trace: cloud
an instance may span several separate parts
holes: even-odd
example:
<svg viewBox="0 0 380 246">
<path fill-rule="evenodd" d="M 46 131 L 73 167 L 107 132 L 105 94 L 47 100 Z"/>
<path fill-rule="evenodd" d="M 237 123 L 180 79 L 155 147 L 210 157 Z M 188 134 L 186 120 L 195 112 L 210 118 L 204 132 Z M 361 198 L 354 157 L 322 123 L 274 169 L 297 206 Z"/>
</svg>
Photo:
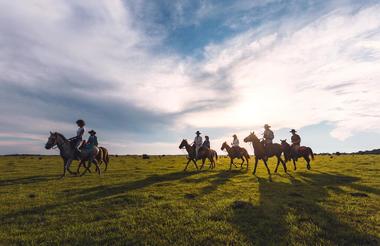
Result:
<svg viewBox="0 0 380 246">
<path fill-rule="evenodd" d="M 321 17 L 301 28 L 291 31 L 273 30 L 273 32 L 260 37 L 256 30 L 249 30 L 221 44 L 212 44 L 205 48 L 206 58 L 203 62 L 203 69 L 216 76 L 221 73 L 226 74 L 231 85 L 229 92 L 234 96 L 234 103 L 223 108 L 187 114 L 182 120 L 192 125 L 200 126 L 228 127 L 233 126 L 255 128 L 269 121 L 277 128 L 298 128 L 327 120 L 336 123 L 336 127 L 330 134 L 342 141 L 356 132 L 367 131 L 380 131 L 380 115 L 377 109 L 380 105 L 380 88 L 378 84 L 380 77 L 380 5 L 374 5 L 357 11 L 337 10 Z"/>
<path fill-rule="evenodd" d="M 332 136 L 342 140 L 359 132 L 379 132 L 379 88 L 377 84 L 380 77 L 380 6 L 375 4 L 325 6 L 324 11 L 315 11 L 316 1 L 309 1 L 305 9 L 311 15 L 300 15 L 299 0 L 287 5 L 277 1 L 227 1 L 222 4 L 218 1 L 180 1 L 163 3 L 140 1 L 49 1 L 15 1 L 0 1 L 0 111 L 0 145 L 13 145 L 18 142 L 22 148 L 40 152 L 49 130 L 60 131 L 68 136 L 75 133 L 74 121 L 78 118 L 85 118 L 89 128 L 96 128 L 103 141 L 119 152 L 125 149 L 144 152 L 145 145 L 147 150 L 168 150 L 177 146 L 176 140 L 200 127 L 214 133 L 217 139 L 229 138 L 231 131 L 242 133 L 248 130 L 261 128 L 262 124 L 269 122 L 277 129 L 290 127 L 298 128 L 324 121 L 335 122 L 335 127 L 331 132 Z M 173 48 L 173 37 L 187 31 L 191 33 L 186 36 L 187 42 L 206 45 L 196 46 L 202 55 L 189 53 Z M 192 36 L 191 28 L 198 30 L 198 36 Z"/>
</svg>

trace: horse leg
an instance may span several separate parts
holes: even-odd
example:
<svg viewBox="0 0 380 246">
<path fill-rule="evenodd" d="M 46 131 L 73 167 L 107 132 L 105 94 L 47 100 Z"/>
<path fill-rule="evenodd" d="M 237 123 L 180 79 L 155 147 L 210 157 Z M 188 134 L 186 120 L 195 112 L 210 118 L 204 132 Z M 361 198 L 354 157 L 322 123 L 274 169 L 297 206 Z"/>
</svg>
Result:
<svg viewBox="0 0 380 246">
<path fill-rule="evenodd" d="M 68 159 L 65 164 L 64 167 L 64 172 L 61 178 L 62 178 L 66 175 L 66 171 L 68 170 L 70 165 L 72 161 L 72 159 Z M 71 171 L 70 172 L 71 174 Z"/>
<path fill-rule="evenodd" d="M 253 174 L 257 173 L 256 172 L 256 170 L 258 162 L 258 158 L 256 156 L 255 159 L 255 164 Z"/>
<path fill-rule="evenodd" d="M 205 162 L 205 158 L 202 158 L 202 164 L 200 168 L 201 171 L 204 166 Z"/>
<path fill-rule="evenodd" d="M 296 170 L 296 162 L 294 158 L 292 158 L 293 163 L 294 167 L 294 170 Z"/>
<path fill-rule="evenodd" d="M 244 162 L 245 162 L 244 157 L 240 158 L 242 159 L 241 168 L 242 170 L 243 166 Z"/>
<path fill-rule="evenodd" d="M 192 160 L 197 170 L 199 170 L 195 160 L 194 159 Z"/>
<path fill-rule="evenodd" d="M 92 163 L 94 163 L 96 167 L 96 169 L 98 173 L 99 176 L 101 173 L 101 171 L 97 160 L 94 158 L 92 161 Z"/>
<path fill-rule="evenodd" d="M 235 168 L 237 168 L 236 164 L 233 162 L 234 158 L 231 158 L 231 164 L 234 165 Z M 230 169 L 231 171 L 231 168 Z"/>
<path fill-rule="evenodd" d="M 185 167 L 184 171 L 186 171 L 189 164 L 191 160 L 192 159 L 189 159 Z"/>
<path fill-rule="evenodd" d="M 81 160 L 80 160 L 76 173 L 77 176 L 79 173 L 79 171 L 82 165 L 83 165 L 83 161 Z"/>
<path fill-rule="evenodd" d="M 214 168 L 213 167 L 213 158 L 212 157 L 208 157 L 208 159 L 210 162 L 209 170 L 210 169 Z"/>
<path fill-rule="evenodd" d="M 264 158 L 263 161 L 265 165 L 268 172 L 268 175 L 271 175 L 270 171 L 268 167 L 267 162 Z"/>
<path fill-rule="evenodd" d="M 106 172 L 108 167 L 108 161 L 104 160 L 105 166 L 104 172 Z"/>
<path fill-rule="evenodd" d="M 307 169 L 310 170 L 311 169 L 310 162 L 310 158 L 307 156 L 303 158 L 306 160 L 307 164 Z"/>
<path fill-rule="evenodd" d="M 66 165 L 67 161 L 68 160 L 64 159 L 63 172 L 63 174 L 59 177 L 62 178 L 65 176 L 66 172 Z"/>
<path fill-rule="evenodd" d="M 287 169 L 286 164 L 281 158 L 280 156 L 279 158 L 283 166 L 285 173 L 287 173 Z"/>
<path fill-rule="evenodd" d="M 277 164 L 275 169 L 274 172 L 277 173 L 279 164 L 280 162 L 280 160 L 277 156 Z"/>
<path fill-rule="evenodd" d="M 91 165 L 91 159 L 90 161 L 89 159 L 88 164 L 86 167 L 85 162 L 84 160 L 83 162 L 85 169 L 82 174 L 79 175 L 82 176 L 88 171 L 91 173 L 90 169 Z"/>
</svg>

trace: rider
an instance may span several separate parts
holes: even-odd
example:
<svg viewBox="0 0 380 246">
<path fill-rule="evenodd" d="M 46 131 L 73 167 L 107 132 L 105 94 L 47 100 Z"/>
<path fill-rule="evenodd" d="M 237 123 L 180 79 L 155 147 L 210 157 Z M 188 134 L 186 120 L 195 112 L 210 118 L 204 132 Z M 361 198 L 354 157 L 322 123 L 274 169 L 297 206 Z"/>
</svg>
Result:
<svg viewBox="0 0 380 246">
<path fill-rule="evenodd" d="M 231 143 L 232 147 L 233 148 L 238 149 L 239 147 L 239 140 L 236 134 L 235 134 L 231 137 L 233 137 L 233 142 Z"/>
<path fill-rule="evenodd" d="M 91 130 L 88 132 L 90 135 L 86 143 L 86 147 L 91 147 L 92 149 L 95 145 L 97 148 L 98 144 L 96 133 L 94 130 Z"/>
<path fill-rule="evenodd" d="M 206 149 L 210 149 L 210 145 L 209 136 L 205 136 L 205 140 L 202 145 L 202 147 Z"/>
<path fill-rule="evenodd" d="M 267 124 L 265 124 L 264 127 L 265 131 L 264 129 L 263 139 L 264 137 L 264 146 L 266 150 L 267 153 L 268 151 L 268 150 L 272 144 L 273 143 L 274 135 L 273 131 L 269 129 L 271 128 L 271 126 Z"/>
<path fill-rule="evenodd" d="M 80 149 L 84 133 L 85 133 L 85 127 L 84 129 L 85 124 L 84 120 L 80 119 L 76 121 L 76 123 L 78 127 L 77 131 L 76 136 L 70 139 L 74 144 L 75 149 L 77 154 L 81 153 L 80 152 Z"/>
<path fill-rule="evenodd" d="M 196 158 L 198 158 L 198 154 L 199 150 L 202 146 L 202 137 L 200 136 L 201 134 L 198 130 L 196 133 L 196 138 L 195 136 L 194 142 L 196 154 Z"/>
<path fill-rule="evenodd" d="M 298 151 L 300 147 L 301 139 L 301 138 L 297 133 L 296 135 L 296 130 L 294 129 L 293 128 L 290 132 L 292 133 L 291 140 L 292 143 L 291 148 L 293 152 L 295 155 L 295 156 L 297 160 Z"/>
<path fill-rule="evenodd" d="M 93 150 L 93 148 L 98 146 L 98 142 L 96 134 L 97 133 L 93 130 L 91 130 L 88 132 L 90 135 L 86 143 L 86 147 L 85 145 L 87 151 L 89 151 Z"/>
</svg>

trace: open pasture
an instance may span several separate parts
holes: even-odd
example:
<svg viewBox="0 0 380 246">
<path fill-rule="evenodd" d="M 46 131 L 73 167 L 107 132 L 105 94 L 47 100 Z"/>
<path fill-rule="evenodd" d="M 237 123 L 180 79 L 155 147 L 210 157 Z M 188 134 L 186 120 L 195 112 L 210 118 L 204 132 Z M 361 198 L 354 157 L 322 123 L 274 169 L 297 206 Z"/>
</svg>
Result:
<svg viewBox="0 0 380 246">
<path fill-rule="evenodd" d="M 229 158 L 220 157 L 214 170 L 208 170 L 208 162 L 205 170 L 198 171 L 190 164 L 187 172 L 183 172 L 185 156 L 152 157 L 144 160 L 140 157 L 111 157 L 108 171 L 99 176 L 93 172 L 82 177 L 67 176 L 63 179 L 57 179 L 62 172 L 62 161 L 57 156 L 29 157 L 0 157 L 0 244 L 64 244 L 183 245 L 380 245 L 380 156 L 357 156 L 316 156 L 316 160 L 312 162 L 312 170 L 308 172 L 304 161 L 298 161 L 297 171 L 293 171 L 292 163 L 288 163 L 288 175 L 280 166 L 278 174 L 273 174 L 270 182 L 262 162 L 259 163 L 256 176 L 252 175 L 252 157 L 248 173 L 238 167 L 229 172 Z M 275 158 L 271 158 L 269 165 L 272 174 L 275 167 Z M 71 165 L 74 171 L 78 162 Z"/>
</svg>

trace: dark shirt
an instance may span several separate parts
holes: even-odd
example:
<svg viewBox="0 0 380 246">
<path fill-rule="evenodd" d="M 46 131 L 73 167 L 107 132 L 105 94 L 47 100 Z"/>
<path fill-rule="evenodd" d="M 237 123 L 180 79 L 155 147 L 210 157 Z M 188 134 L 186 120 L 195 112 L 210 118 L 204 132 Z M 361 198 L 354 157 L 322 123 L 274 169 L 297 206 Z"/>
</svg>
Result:
<svg viewBox="0 0 380 246">
<path fill-rule="evenodd" d="M 202 145 L 202 147 L 210 148 L 210 141 L 209 140 L 205 140 Z"/>
<path fill-rule="evenodd" d="M 97 137 L 95 136 L 90 136 L 88 139 L 86 147 L 89 149 L 93 148 L 94 146 L 98 146 L 98 144 Z"/>
<path fill-rule="evenodd" d="M 294 144 L 298 144 L 299 145 L 301 141 L 301 139 L 299 135 L 298 134 L 294 134 L 291 138 L 291 142 Z"/>
</svg>

